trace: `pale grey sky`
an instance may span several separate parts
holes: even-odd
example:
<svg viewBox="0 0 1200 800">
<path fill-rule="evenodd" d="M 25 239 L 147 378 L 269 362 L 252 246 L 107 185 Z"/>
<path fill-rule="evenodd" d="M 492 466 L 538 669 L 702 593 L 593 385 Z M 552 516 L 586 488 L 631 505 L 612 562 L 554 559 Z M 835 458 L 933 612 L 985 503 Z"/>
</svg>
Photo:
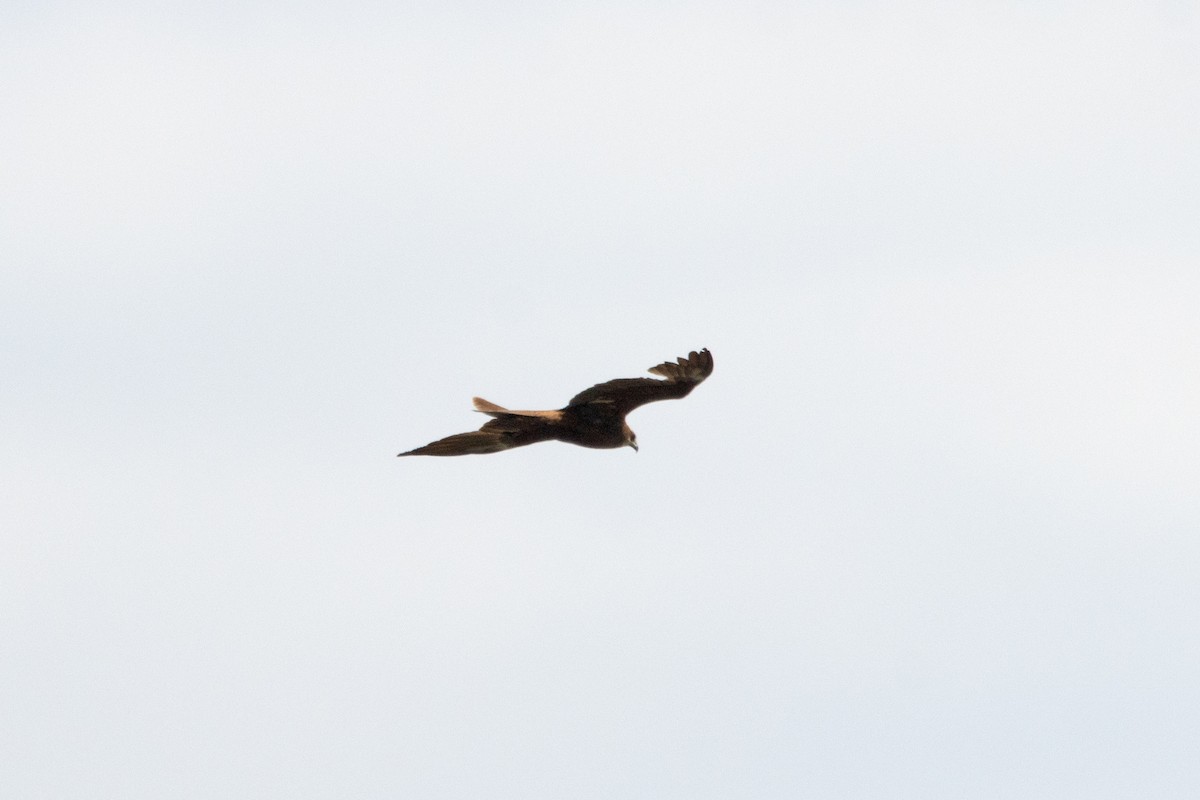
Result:
<svg viewBox="0 0 1200 800">
<path fill-rule="evenodd" d="M 0 13 L 0 545 L 0 796 L 16 798 L 1193 798 L 1200 789 L 1200 315 L 1200 15 L 1183 3 L 760 3 L 299 5 L 267 2 L 168 8 L 136 3 L 12 4 Z M 480 424 L 471 395 L 521 407 L 558 407 L 580 389 L 707 345 L 717 370 L 691 397 L 633 413 L 641 453 L 541 445 L 494 456 L 398 460 L 394 453 Z"/>
</svg>

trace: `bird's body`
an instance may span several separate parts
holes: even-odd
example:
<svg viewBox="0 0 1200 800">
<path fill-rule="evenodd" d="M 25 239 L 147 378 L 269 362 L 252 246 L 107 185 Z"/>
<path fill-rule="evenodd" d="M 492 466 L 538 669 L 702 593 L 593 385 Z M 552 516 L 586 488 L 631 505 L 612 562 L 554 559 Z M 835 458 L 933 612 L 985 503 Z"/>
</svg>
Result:
<svg viewBox="0 0 1200 800">
<path fill-rule="evenodd" d="M 666 362 L 650 369 L 651 373 L 663 376 L 665 380 L 647 378 L 617 379 L 594 386 L 576 395 L 565 407 L 556 410 L 534 411 L 510 410 L 479 398 L 474 398 L 475 410 L 493 417 L 477 431 L 453 435 L 398 455 L 448 456 L 491 453 L 545 441 L 555 440 L 590 448 L 608 449 L 630 446 L 637 450 L 636 436 L 625 421 L 626 414 L 644 403 L 684 397 L 713 371 L 713 359 L 708 350 L 704 349 L 674 362 Z"/>
</svg>

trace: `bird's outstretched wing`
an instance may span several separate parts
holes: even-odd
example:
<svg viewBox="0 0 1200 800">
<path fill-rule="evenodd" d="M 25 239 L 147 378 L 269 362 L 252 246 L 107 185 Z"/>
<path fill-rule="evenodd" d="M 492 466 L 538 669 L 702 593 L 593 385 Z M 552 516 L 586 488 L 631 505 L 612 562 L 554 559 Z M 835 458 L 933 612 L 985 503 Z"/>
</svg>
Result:
<svg viewBox="0 0 1200 800">
<path fill-rule="evenodd" d="M 510 412 L 486 401 L 476 400 L 476 407 L 481 410 L 485 407 L 495 411 L 486 412 L 499 418 L 487 421 L 478 431 L 455 434 L 398 455 L 454 456 L 472 454 L 488 454 L 555 438 L 554 422 L 557 418 L 557 412 Z"/>
<path fill-rule="evenodd" d="M 512 447 L 505 435 L 499 432 L 476 431 L 452 435 L 418 448 L 398 454 L 402 456 L 422 455 L 431 456 L 454 456 L 470 454 L 482 454 L 498 452 Z"/>
<path fill-rule="evenodd" d="M 665 362 L 649 369 L 651 373 L 663 376 L 665 380 L 646 378 L 614 379 L 594 386 L 579 393 L 569 402 L 568 407 L 597 403 L 609 404 L 618 414 L 623 415 L 646 403 L 662 400 L 683 398 L 710 375 L 713 369 L 713 357 L 706 348 L 698 352 L 692 351 L 686 358 L 680 357 L 674 362 Z"/>
</svg>

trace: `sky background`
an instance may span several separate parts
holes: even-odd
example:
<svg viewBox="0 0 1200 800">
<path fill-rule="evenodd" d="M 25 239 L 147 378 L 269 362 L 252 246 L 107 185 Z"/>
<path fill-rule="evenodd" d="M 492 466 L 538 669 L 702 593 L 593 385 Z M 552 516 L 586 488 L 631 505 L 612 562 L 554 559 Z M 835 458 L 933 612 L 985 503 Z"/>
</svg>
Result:
<svg viewBox="0 0 1200 800">
<path fill-rule="evenodd" d="M 0 795 L 13 798 L 1196 798 L 1200 782 L 1200 14 L 1190 2 L 1082 3 L 95 3 L 5 3 L 0 24 Z M 713 350 L 715 374 L 684 401 L 648 405 L 631 416 L 642 452 L 542 445 L 486 457 L 396 460 L 395 453 L 480 424 L 472 395 L 515 407 L 556 408 L 581 389 L 702 347 Z"/>
</svg>

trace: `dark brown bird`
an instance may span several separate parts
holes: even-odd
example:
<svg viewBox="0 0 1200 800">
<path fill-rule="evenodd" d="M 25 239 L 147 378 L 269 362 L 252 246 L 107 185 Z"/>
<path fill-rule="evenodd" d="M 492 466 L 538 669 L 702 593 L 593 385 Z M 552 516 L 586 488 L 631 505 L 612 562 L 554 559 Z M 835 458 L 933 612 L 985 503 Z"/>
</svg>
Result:
<svg viewBox="0 0 1200 800">
<path fill-rule="evenodd" d="M 477 431 L 453 435 L 398 455 L 451 456 L 492 453 L 539 442 L 555 440 L 591 448 L 616 448 L 627 446 L 637 450 L 636 436 L 625 421 L 626 414 L 644 404 L 661 400 L 683 398 L 710 375 L 713 369 L 713 359 L 707 348 L 672 361 L 649 368 L 650 373 L 662 376 L 665 380 L 642 378 L 617 379 L 596 385 L 579 393 L 562 409 L 539 411 L 509 410 L 477 397 L 473 399 L 475 410 L 493 417 Z"/>
</svg>

